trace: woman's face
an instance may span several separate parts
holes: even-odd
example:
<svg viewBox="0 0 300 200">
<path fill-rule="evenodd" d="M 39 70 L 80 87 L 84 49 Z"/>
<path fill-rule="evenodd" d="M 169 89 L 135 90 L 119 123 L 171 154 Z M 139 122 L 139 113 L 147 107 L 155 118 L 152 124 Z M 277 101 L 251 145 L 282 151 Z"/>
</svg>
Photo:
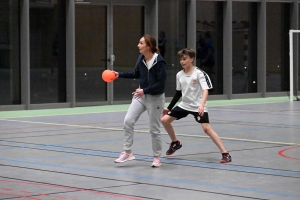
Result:
<svg viewBox="0 0 300 200">
<path fill-rule="evenodd" d="M 144 37 L 143 36 L 140 40 L 138 45 L 137 46 L 138 48 L 140 53 L 143 54 L 144 54 L 149 51 L 149 48 L 146 44 Z"/>
</svg>

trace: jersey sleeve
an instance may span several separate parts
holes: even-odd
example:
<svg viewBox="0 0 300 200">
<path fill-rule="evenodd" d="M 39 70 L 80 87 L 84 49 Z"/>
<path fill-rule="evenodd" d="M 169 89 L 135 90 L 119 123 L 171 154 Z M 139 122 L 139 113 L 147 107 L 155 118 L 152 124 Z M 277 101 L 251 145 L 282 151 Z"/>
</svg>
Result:
<svg viewBox="0 0 300 200">
<path fill-rule="evenodd" d="M 211 89 L 213 88 L 212 83 L 209 76 L 203 71 L 199 71 L 198 73 L 198 77 L 200 84 L 202 88 L 202 90 L 206 90 Z"/>
<path fill-rule="evenodd" d="M 181 91 L 181 86 L 179 78 L 180 77 L 180 73 L 179 71 L 176 75 L 176 89 L 177 91 Z"/>
</svg>

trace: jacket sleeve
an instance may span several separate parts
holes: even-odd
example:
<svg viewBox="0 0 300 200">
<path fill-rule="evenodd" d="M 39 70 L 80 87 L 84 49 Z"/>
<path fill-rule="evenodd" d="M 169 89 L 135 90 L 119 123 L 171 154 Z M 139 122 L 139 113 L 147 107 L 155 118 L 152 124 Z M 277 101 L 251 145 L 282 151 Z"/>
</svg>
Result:
<svg viewBox="0 0 300 200">
<path fill-rule="evenodd" d="M 119 78 L 136 79 L 139 79 L 140 77 L 139 71 L 136 67 L 135 70 L 136 71 L 130 72 L 119 72 Z"/>
</svg>

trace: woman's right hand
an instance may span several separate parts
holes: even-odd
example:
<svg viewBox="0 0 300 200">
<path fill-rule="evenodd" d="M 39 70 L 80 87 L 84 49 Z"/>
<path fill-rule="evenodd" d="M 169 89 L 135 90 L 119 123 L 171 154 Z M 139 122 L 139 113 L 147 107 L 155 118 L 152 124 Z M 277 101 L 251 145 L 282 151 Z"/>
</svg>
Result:
<svg viewBox="0 0 300 200">
<path fill-rule="evenodd" d="M 116 76 L 115 78 L 116 80 L 119 76 L 119 73 L 115 71 L 111 70 L 115 75 Z"/>
</svg>

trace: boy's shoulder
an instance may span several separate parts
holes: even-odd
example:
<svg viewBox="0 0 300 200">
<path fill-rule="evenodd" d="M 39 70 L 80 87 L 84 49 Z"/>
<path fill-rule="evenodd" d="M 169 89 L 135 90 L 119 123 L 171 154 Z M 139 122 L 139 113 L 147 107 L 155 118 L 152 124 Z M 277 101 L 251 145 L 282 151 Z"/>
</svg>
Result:
<svg viewBox="0 0 300 200">
<path fill-rule="evenodd" d="M 198 75 L 202 73 L 203 75 L 204 71 L 197 67 L 196 66 L 196 70 L 193 71 L 192 74 L 197 74 Z M 183 76 L 187 75 L 185 74 L 183 69 L 181 70 L 178 72 L 177 71 L 177 76 Z"/>
<path fill-rule="evenodd" d="M 196 66 L 196 70 L 194 72 L 198 74 L 205 74 L 205 72 L 201 69 L 197 67 Z"/>
<path fill-rule="evenodd" d="M 185 71 L 181 70 L 179 72 L 178 71 L 176 75 L 179 76 L 185 73 L 183 72 Z"/>
</svg>

